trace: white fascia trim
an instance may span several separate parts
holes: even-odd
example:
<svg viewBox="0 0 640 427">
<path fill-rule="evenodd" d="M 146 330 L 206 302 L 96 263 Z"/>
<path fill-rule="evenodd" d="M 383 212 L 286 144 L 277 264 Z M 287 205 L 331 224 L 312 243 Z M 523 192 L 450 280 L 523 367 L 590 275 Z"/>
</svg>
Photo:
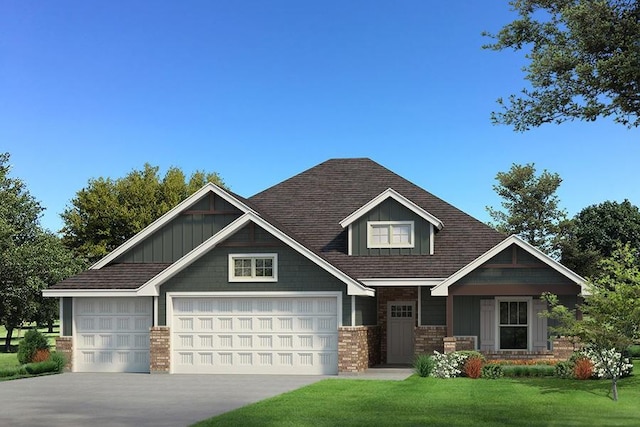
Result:
<svg viewBox="0 0 640 427">
<path fill-rule="evenodd" d="M 350 225 L 373 208 L 389 198 L 392 198 L 405 207 L 424 219 L 438 228 L 438 230 L 442 229 L 444 225 L 440 220 L 396 191 L 391 188 L 389 188 L 355 211 L 340 222 L 340 225 L 344 228 Z"/>
<path fill-rule="evenodd" d="M 375 290 L 368 288 L 350 277 L 334 266 L 279 230 L 252 211 L 246 213 L 197 247 L 146 283 L 138 289 L 138 296 L 159 296 L 159 286 L 173 276 L 209 251 L 219 243 L 227 238 L 249 222 L 253 222 L 270 233 L 295 250 L 346 284 L 348 295 L 354 295 L 375 296 Z"/>
<path fill-rule="evenodd" d="M 408 286 L 417 286 L 419 287 L 424 286 L 433 287 L 438 285 L 447 279 L 443 278 L 363 278 L 365 279 L 358 279 L 367 286 L 389 287 Z"/>
<path fill-rule="evenodd" d="M 219 196 L 245 213 L 253 210 L 220 187 L 212 183 L 208 183 L 156 220 L 142 230 L 89 268 L 90 269 L 99 269 L 107 265 L 121 255 L 142 241 L 175 218 L 182 212 L 194 204 L 207 194 L 211 192 Z"/>
<path fill-rule="evenodd" d="M 175 275 L 189 265 L 201 257 L 218 244 L 232 235 L 251 221 L 250 214 L 245 213 L 213 236 L 206 240 L 184 256 L 170 266 L 148 281 L 137 290 L 137 295 L 142 296 L 159 296 L 159 286 Z"/>
<path fill-rule="evenodd" d="M 113 290 L 104 290 L 98 289 L 94 290 L 90 289 L 76 290 L 60 289 L 62 290 L 50 289 L 42 290 L 43 297 L 133 297 L 137 296 L 136 289 L 130 290 L 115 289 Z"/>
<path fill-rule="evenodd" d="M 431 290 L 432 296 L 448 296 L 448 287 L 453 284 L 502 251 L 514 244 L 518 246 L 544 263 L 566 277 L 580 286 L 582 295 L 589 295 L 585 279 L 574 272 L 548 256 L 532 245 L 515 235 L 511 235 L 469 264 L 459 270 L 440 284 Z"/>
</svg>

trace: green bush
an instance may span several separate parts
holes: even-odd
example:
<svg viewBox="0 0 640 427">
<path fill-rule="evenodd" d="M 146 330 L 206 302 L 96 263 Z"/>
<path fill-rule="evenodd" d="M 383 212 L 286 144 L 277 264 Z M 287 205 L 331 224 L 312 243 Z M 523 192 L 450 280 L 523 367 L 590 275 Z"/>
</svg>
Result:
<svg viewBox="0 0 640 427">
<path fill-rule="evenodd" d="M 26 364 L 28 365 L 24 365 L 24 368 L 28 374 L 37 375 L 49 372 L 57 372 L 58 366 L 55 361 L 48 360 L 48 361 Z"/>
<path fill-rule="evenodd" d="M 435 364 L 433 358 L 429 355 L 424 354 L 419 356 L 415 360 L 414 365 L 414 369 L 417 374 L 421 377 L 428 377 L 431 373 Z"/>
<path fill-rule="evenodd" d="M 63 371 L 66 364 L 66 358 L 63 353 L 53 352 L 52 351 L 49 361 L 54 362 L 56 367 L 55 371 L 57 372 L 61 372 Z"/>
<path fill-rule="evenodd" d="M 20 367 L 13 367 L 0 369 L 0 378 L 12 377 L 15 376 L 22 375 L 26 375 L 27 373 L 24 367 L 22 366 L 18 366 Z"/>
<path fill-rule="evenodd" d="M 640 344 L 635 344 L 637 345 L 632 345 L 628 347 L 627 352 L 629 357 L 636 359 L 640 359 Z"/>
<path fill-rule="evenodd" d="M 568 361 L 566 361 L 557 363 L 554 369 L 554 376 L 564 379 L 570 379 L 574 378 L 574 364 Z"/>
<path fill-rule="evenodd" d="M 505 377 L 540 377 L 553 376 L 555 372 L 555 367 L 547 365 L 513 365 L 502 367 L 503 371 Z"/>
<path fill-rule="evenodd" d="M 481 353 L 477 351 L 469 350 L 463 350 L 455 352 L 466 356 L 465 360 L 466 359 L 477 358 L 481 360 L 483 361 L 481 362 L 486 362 L 486 360 L 485 356 Z"/>
<path fill-rule="evenodd" d="M 496 379 L 500 378 L 504 375 L 503 370 L 501 366 L 497 364 L 486 364 L 486 365 L 482 367 L 482 378 L 491 379 Z"/>
<path fill-rule="evenodd" d="M 31 329 L 25 333 L 25 335 L 19 345 L 17 356 L 19 363 L 24 364 L 30 363 L 36 351 L 50 348 L 49 347 L 47 337 L 43 334 L 35 329 Z"/>
</svg>

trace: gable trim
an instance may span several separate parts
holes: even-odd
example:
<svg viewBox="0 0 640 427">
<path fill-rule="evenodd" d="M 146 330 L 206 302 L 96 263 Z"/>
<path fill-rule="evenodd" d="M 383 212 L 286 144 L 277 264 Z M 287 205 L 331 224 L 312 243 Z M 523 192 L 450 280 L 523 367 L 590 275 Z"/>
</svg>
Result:
<svg viewBox="0 0 640 427">
<path fill-rule="evenodd" d="M 582 295 L 589 295 L 585 279 L 574 272 L 548 256 L 532 245 L 515 235 L 511 235 L 500 243 L 455 273 L 438 285 L 431 289 L 432 296 L 448 296 L 449 292 L 448 288 L 462 278 L 510 246 L 515 244 L 542 262 L 567 278 L 580 286 Z"/>
<path fill-rule="evenodd" d="M 358 279 L 367 286 L 390 287 L 400 286 L 401 287 L 423 287 L 421 286 L 434 287 L 446 280 L 443 278 L 362 278 Z"/>
<path fill-rule="evenodd" d="M 169 267 L 147 282 L 136 291 L 139 296 L 159 296 L 159 286 L 171 278 L 215 247 L 218 243 L 222 242 L 248 223 L 253 222 L 323 269 L 347 285 L 347 295 L 375 296 L 375 290 L 367 287 L 349 276 L 310 250 L 263 219 L 253 211 L 248 211 L 219 232 L 214 235 L 188 253 Z"/>
<path fill-rule="evenodd" d="M 99 269 L 107 265 L 114 260 L 161 228 L 209 193 L 213 193 L 239 209 L 245 213 L 253 210 L 220 187 L 212 183 L 207 184 L 160 217 L 93 265 L 88 269 Z"/>
<path fill-rule="evenodd" d="M 340 222 L 340 225 L 345 228 L 353 223 L 372 209 L 380 204 L 389 198 L 393 199 L 433 225 L 438 228 L 438 230 L 442 229 L 444 225 L 439 219 L 391 188 L 389 188 L 352 213 Z"/>
</svg>

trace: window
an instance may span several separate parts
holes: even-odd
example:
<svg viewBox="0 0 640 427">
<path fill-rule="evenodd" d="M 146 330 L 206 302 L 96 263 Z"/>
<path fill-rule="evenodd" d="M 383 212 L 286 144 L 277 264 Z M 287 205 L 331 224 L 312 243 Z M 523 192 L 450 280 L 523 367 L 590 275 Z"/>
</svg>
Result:
<svg viewBox="0 0 640 427">
<path fill-rule="evenodd" d="M 392 222 L 368 222 L 368 237 L 367 246 L 370 248 L 410 248 L 414 247 L 414 225 L 413 221 L 401 222 L 396 221 Z"/>
<path fill-rule="evenodd" d="M 252 282 L 259 281 L 264 281 L 273 282 L 277 281 L 277 254 L 229 254 L 229 281 L 235 282 L 240 281 L 248 281 Z"/>
<path fill-rule="evenodd" d="M 500 349 L 505 350 L 524 350 L 528 349 L 528 301 L 507 301 L 503 300 L 499 302 L 499 329 Z"/>
</svg>

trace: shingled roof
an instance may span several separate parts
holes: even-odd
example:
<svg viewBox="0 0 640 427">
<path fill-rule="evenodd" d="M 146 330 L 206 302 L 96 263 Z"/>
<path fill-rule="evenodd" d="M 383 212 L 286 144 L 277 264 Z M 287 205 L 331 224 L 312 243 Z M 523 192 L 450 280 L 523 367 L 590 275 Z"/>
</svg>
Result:
<svg viewBox="0 0 640 427">
<path fill-rule="evenodd" d="M 249 198 L 249 203 L 262 214 L 273 219 L 302 243 L 354 278 L 446 278 L 490 249 L 507 237 L 370 159 L 358 158 L 329 160 L 280 183 Z M 393 189 L 443 222 L 445 227 L 436 234 L 434 255 L 426 256 L 409 255 L 395 256 L 348 256 L 347 251 L 347 231 L 340 226 L 340 221 L 389 188 Z"/>
<path fill-rule="evenodd" d="M 103 290 L 115 289 L 128 290 L 135 290 L 171 265 L 172 264 L 148 263 L 119 263 L 112 264 L 97 270 L 87 270 L 64 280 L 51 287 L 51 289 L 80 289 Z"/>
</svg>

